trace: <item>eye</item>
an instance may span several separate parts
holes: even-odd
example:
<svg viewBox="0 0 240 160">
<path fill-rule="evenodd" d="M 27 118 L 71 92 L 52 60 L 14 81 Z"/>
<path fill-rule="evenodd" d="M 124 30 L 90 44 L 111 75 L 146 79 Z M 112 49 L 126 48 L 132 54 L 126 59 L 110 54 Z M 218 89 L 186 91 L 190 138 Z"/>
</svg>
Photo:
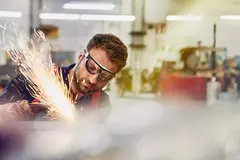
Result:
<svg viewBox="0 0 240 160">
<path fill-rule="evenodd" d="M 95 68 L 96 67 L 92 64 L 90 64 L 89 67 L 90 69 L 94 70 Z"/>
<path fill-rule="evenodd" d="M 96 70 L 96 68 L 95 64 L 91 61 L 89 59 L 88 65 L 88 69 L 94 71 L 92 70 Z"/>
</svg>

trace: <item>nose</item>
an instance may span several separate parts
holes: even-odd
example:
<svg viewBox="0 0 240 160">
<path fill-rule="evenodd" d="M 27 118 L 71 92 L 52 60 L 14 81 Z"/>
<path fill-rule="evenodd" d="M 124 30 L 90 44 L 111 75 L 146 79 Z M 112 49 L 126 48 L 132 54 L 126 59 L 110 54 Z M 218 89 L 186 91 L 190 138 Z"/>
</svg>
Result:
<svg viewBox="0 0 240 160">
<path fill-rule="evenodd" d="M 98 74 L 94 74 L 90 75 L 89 79 L 91 84 L 94 85 L 97 83 L 98 79 Z"/>
</svg>

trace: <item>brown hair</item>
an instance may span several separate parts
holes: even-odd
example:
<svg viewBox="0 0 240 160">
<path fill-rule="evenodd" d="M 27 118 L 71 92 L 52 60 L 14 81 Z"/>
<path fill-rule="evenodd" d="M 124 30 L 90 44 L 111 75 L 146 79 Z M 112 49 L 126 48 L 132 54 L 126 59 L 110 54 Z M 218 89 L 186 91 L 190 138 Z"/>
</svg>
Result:
<svg viewBox="0 0 240 160">
<path fill-rule="evenodd" d="M 112 34 L 96 34 L 89 42 L 87 46 L 87 50 L 89 51 L 94 48 L 100 48 L 104 50 L 107 54 L 111 62 L 117 65 L 118 67 L 118 71 L 119 71 L 124 67 L 125 67 L 128 56 L 128 53 L 127 48 L 124 44 L 119 38 Z"/>
</svg>

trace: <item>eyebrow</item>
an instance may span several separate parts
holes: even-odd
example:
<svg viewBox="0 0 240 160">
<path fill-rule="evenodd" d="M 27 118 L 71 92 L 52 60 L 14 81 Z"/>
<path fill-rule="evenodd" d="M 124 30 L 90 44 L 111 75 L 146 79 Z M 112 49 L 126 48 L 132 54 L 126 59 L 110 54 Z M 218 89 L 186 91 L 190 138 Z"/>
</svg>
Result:
<svg viewBox="0 0 240 160">
<path fill-rule="evenodd" d="M 105 67 L 97 61 L 92 57 L 91 56 L 89 53 L 85 48 L 84 53 L 85 51 L 85 57 L 86 57 L 90 56 L 91 59 L 96 63 L 98 64 L 96 65 L 99 65 L 101 69 L 108 71 L 110 73 L 115 74 L 107 68 Z"/>
</svg>

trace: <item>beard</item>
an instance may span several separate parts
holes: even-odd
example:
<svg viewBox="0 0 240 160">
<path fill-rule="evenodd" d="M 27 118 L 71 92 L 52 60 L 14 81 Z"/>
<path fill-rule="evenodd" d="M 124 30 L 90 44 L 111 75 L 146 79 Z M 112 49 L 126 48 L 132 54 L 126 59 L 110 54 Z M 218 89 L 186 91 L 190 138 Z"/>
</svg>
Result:
<svg viewBox="0 0 240 160">
<path fill-rule="evenodd" d="M 92 85 L 89 86 L 91 87 L 87 87 L 86 84 L 91 84 L 89 79 L 87 78 L 79 78 L 78 80 L 76 70 L 75 68 L 73 78 L 73 83 L 74 87 L 76 90 L 76 91 L 85 95 L 90 94 L 99 90 L 98 88 Z M 79 66 L 78 64 L 77 68 Z"/>
</svg>

